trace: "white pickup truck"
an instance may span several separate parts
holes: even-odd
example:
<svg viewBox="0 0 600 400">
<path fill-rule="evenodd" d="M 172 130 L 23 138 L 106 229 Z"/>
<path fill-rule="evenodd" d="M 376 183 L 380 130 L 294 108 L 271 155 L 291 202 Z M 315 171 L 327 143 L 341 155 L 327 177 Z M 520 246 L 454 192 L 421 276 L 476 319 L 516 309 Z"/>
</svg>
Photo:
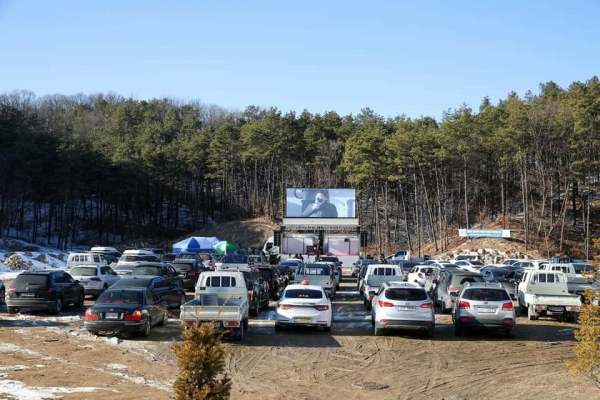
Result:
<svg viewBox="0 0 600 400">
<path fill-rule="evenodd" d="M 578 295 L 569 293 L 566 276 L 563 272 L 556 271 L 536 270 L 525 270 L 521 280 L 518 284 L 518 300 L 521 310 L 527 310 L 528 316 L 531 321 L 537 319 L 541 316 L 549 316 L 564 320 L 569 320 L 576 321 L 578 317 L 581 307 L 581 301 Z"/>
<path fill-rule="evenodd" d="M 569 293 L 581 296 L 585 295 L 585 290 L 592 287 L 591 283 L 587 276 L 583 275 L 582 272 L 589 271 L 595 271 L 594 267 L 586 263 L 552 263 L 548 264 L 544 264 L 540 269 L 551 271 L 562 271 L 566 276 Z"/>
<path fill-rule="evenodd" d="M 246 269 L 250 267 L 250 263 L 248 257 L 249 256 L 238 254 L 230 254 L 223 256 L 222 260 L 215 262 L 215 270 L 233 270 Z"/>
<path fill-rule="evenodd" d="M 195 289 L 195 298 L 180 307 L 180 319 L 184 327 L 193 326 L 197 323 L 214 323 L 215 333 L 229 332 L 231 337 L 242 342 L 244 338 L 244 332 L 248 327 L 249 312 L 248 291 L 243 273 L 238 271 L 215 271 L 213 272 L 205 272 L 201 274 Z"/>
</svg>

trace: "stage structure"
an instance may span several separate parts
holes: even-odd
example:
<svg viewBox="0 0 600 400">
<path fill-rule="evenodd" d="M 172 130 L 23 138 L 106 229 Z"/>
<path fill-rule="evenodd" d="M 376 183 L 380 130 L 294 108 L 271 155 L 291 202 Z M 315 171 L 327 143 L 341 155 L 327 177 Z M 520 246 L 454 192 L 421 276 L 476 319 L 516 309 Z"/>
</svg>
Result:
<svg viewBox="0 0 600 400">
<path fill-rule="evenodd" d="M 356 209 L 356 194 L 355 189 L 341 189 L 329 188 L 325 189 L 311 188 L 287 188 L 286 193 L 286 204 L 285 217 L 280 227 L 280 231 L 275 234 L 281 236 L 281 254 L 310 254 L 359 255 L 361 245 L 360 224 Z"/>
</svg>

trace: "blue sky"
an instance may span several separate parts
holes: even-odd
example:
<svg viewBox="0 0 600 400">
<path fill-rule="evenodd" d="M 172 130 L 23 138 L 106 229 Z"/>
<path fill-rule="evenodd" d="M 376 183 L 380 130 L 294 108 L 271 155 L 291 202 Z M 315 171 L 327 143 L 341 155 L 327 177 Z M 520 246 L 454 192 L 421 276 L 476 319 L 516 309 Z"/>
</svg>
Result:
<svg viewBox="0 0 600 400">
<path fill-rule="evenodd" d="M 548 1 L 311 1 L 93 1 L 0 0 L 0 92 L 25 89 L 38 95 L 113 92 L 139 99 L 169 97 L 201 101 L 233 109 L 242 109 L 249 105 L 275 106 L 284 111 L 306 109 L 313 113 L 334 110 L 341 114 L 356 113 L 366 106 L 384 116 L 406 115 L 412 117 L 427 115 L 440 118 L 443 111 L 466 104 L 477 110 L 483 97 L 488 96 L 495 103 L 513 90 L 522 96 L 528 89 L 537 92 L 539 83 L 553 80 L 565 88 L 574 81 L 585 81 L 600 72 L 600 0 Z"/>
</svg>

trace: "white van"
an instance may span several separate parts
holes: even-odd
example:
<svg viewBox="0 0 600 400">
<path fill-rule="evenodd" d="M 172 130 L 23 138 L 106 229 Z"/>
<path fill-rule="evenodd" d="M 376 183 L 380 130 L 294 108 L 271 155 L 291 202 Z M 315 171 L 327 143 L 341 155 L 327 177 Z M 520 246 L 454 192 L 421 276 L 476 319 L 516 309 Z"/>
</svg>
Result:
<svg viewBox="0 0 600 400">
<path fill-rule="evenodd" d="M 112 247 L 103 247 L 100 246 L 96 247 L 91 247 L 90 252 L 104 255 L 109 263 L 116 263 L 121 256 L 121 254 L 116 248 Z"/>
<path fill-rule="evenodd" d="M 404 277 L 400 266 L 393 264 L 372 264 L 367 266 L 367 269 L 364 277 L 361 281 L 359 285 L 359 293 L 362 294 L 366 283 L 370 275 L 393 276 L 398 276 L 397 281 L 403 281 Z"/>
<path fill-rule="evenodd" d="M 96 265 L 105 266 L 109 265 L 108 261 L 104 255 L 96 253 L 87 252 L 85 253 L 69 253 L 67 261 L 66 268 L 69 269 L 77 265 Z"/>
<path fill-rule="evenodd" d="M 136 265 L 149 265 L 162 266 L 163 264 L 158 256 L 151 251 L 145 250 L 125 250 L 119 260 L 114 270 L 120 275 L 130 275 Z"/>
</svg>

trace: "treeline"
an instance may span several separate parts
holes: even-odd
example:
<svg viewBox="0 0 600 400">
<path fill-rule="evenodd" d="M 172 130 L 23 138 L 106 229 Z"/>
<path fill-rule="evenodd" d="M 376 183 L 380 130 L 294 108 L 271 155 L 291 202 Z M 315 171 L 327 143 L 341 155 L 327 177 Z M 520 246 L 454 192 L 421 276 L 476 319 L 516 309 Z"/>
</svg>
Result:
<svg viewBox="0 0 600 400">
<path fill-rule="evenodd" d="M 548 251 L 565 251 L 562 238 L 566 222 L 571 220 L 588 245 L 593 214 L 589 200 L 600 180 L 600 82 L 596 76 L 584 83 L 577 81 L 564 90 L 552 82 L 541 85 L 539 94 L 528 93 L 523 99 L 512 93 L 494 105 L 485 97 L 476 112 L 465 106 L 446 112 L 440 122 L 428 117 L 412 119 L 402 115 L 387 119 L 366 108 L 357 115 L 297 113 L 251 107 L 239 112 L 195 102 L 160 99 L 140 101 L 111 94 L 35 97 L 30 91 L 0 94 L 0 237 L 11 232 L 37 242 L 59 237 L 59 248 L 80 239 L 80 232 L 95 232 L 89 240 L 101 243 L 116 233 L 124 241 L 142 237 L 166 237 L 203 227 L 210 218 L 230 219 L 264 215 L 276 221 L 283 217 L 286 187 L 356 187 L 362 228 L 368 230 L 380 251 L 407 246 L 418 252 L 425 241 L 435 241 L 439 252 L 447 246 L 449 229 L 474 226 L 490 219 L 508 220 L 509 215 L 521 217 L 527 243 L 546 244 Z"/>
</svg>

